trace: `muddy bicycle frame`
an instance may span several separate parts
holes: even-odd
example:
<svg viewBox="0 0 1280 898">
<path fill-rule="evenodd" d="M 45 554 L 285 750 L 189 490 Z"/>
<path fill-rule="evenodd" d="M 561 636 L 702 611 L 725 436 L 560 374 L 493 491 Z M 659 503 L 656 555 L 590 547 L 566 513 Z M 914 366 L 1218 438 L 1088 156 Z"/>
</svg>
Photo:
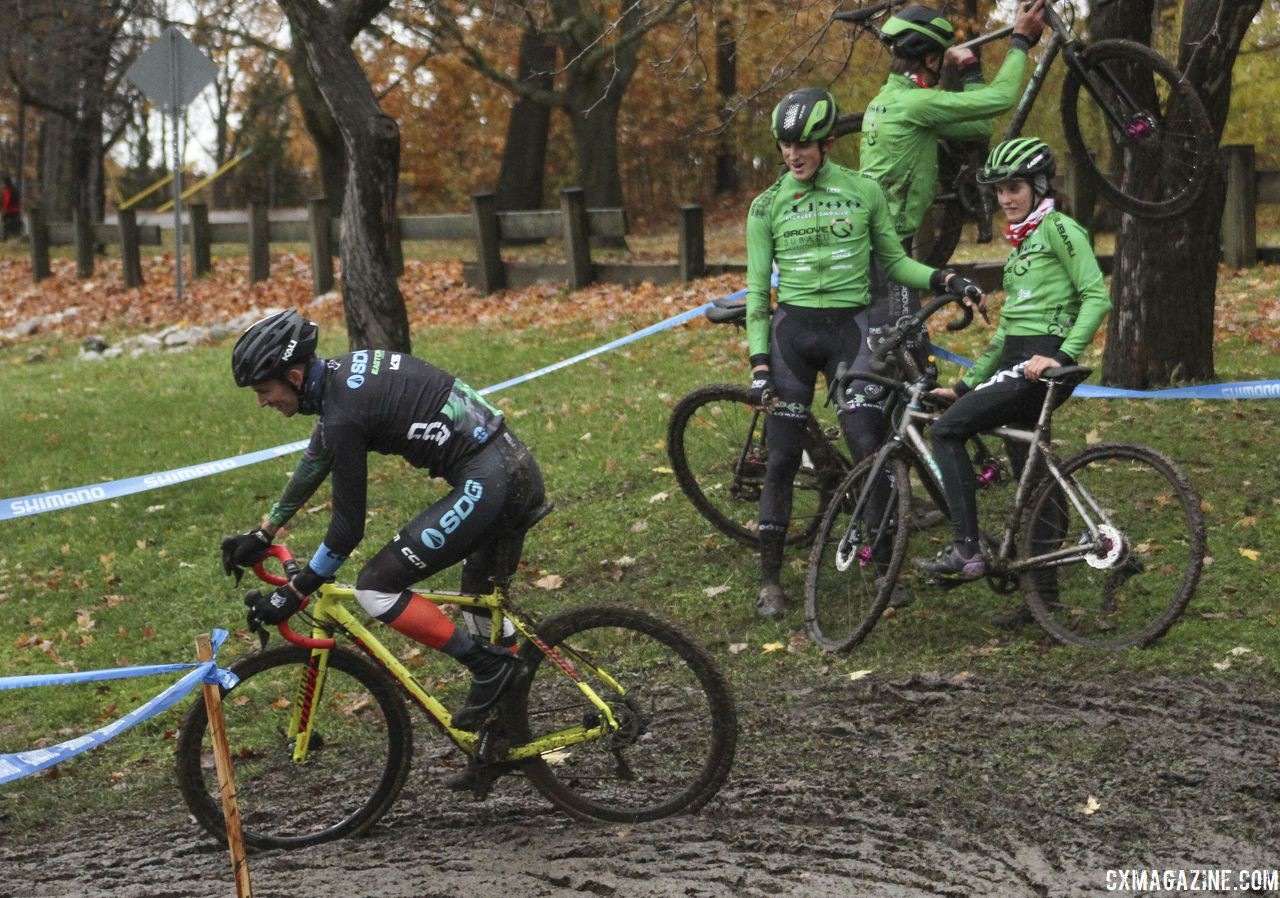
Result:
<svg viewBox="0 0 1280 898">
<path fill-rule="evenodd" d="M 356 646 L 387 672 L 428 716 L 460 749 L 485 763 L 521 761 L 584 742 L 596 740 L 616 731 L 621 727 L 611 707 L 578 673 L 574 665 L 587 663 L 580 657 L 571 662 L 539 637 L 533 623 L 514 608 L 502 587 L 484 596 L 448 591 L 417 592 L 432 602 L 486 611 L 491 615 L 491 643 L 496 645 L 503 632 L 503 621 L 509 621 L 571 680 L 600 714 L 600 721 L 596 726 L 577 725 L 543 735 L 533 741 L 494 751 L 494 757 L 482 757 L 492 748 L 485 739 L 486 728 L 474 733 L 452 727 L 452 715 L 343 603 L 354 598 L 354 588 L 326 582 L 300 607 L 311 620 L 311 637 L 294 632 L 285 622 L 278 626 L 280 634 L 288 641 L 312 651 L 291 714 L 288 739 L 295 740 L 291 759 L 298 764 L 306 763 L 311 736 L 317 728 L 313 699 L 322 692 L 327 671 L 329 650 L 335 647 L 334 631 L 343 632 Z M 287 575 L 298 567 L 287 547 L 273 544 L 267 554 L 281 561 Z M 288 577 L 270 573 L 260 563 L 253 568 L 256 575 L 265 582 L 278 587 L 288 582 Z M 626 690 L 604 671 L 595 666 L 591 670 L 622 696 Z"/>
</svg>

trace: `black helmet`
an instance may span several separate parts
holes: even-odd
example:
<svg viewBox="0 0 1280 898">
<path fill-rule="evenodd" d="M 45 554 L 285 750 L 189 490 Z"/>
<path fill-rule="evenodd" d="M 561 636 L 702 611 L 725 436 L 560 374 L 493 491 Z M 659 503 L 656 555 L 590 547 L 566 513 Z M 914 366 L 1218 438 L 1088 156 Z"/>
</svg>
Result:
<svg viewBox="0 0 1280 898">
<path fill-rule="evenodd" d="M 318 341 L 318 325 L 304 318 L 294 310 L 286 310 L 266 317 L 251 325 L 237 341 L 232 353 L 232 371 L 238 387 L 251 386 L 273 378 L 279 378 L 291 366 L 305 361 L 315 353 Z"/>
<path fill-rule="evenodd" d="M 771 120 L 771 129 L 775 140 L 796 143 L 822 140 L 830 135 L 834 127 L 838 112 L 835 100 L 829 92 L 818 88 L 801 88 L 788 93 L 774 108 Z"/>
<path fill-rule="evenodd" d="M 894 56 L 910 60 L 919 60 L 932 53 L 940 53 L 954 45 L 955 35 L 953 26 L 938 10 L 922 5 L 913 5 L 900 10 L 888 19 L 881 30 L 882 39 L 888 44 Z"/>
</svg>

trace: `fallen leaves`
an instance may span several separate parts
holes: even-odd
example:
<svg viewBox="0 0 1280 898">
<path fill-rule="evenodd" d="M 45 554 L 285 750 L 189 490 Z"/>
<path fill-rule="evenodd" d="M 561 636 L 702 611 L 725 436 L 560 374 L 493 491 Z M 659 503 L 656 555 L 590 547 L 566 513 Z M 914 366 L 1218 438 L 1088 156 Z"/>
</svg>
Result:
<svg viewBox="0 0 1280 898">
<path fill-rule="evenodd" d="M 534 586 L 541 589 L 550 591 L 557 590 L 563 587 L 564 583 L 563 577 L 556 574 L 547 574 L 534 581 Z"/>
</svg>

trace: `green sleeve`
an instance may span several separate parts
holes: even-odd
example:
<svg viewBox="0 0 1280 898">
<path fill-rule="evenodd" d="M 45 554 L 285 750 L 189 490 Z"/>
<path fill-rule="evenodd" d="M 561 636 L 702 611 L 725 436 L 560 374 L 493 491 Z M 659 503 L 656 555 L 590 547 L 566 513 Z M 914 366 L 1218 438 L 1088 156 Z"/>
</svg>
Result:
<svg viewBox="0 0 1280 898">
<path fill-rule="evenodd" d="M 771 216 L 773 189 L 757 197 L 750 207 L 746 227 L 747 261 L 747 320 L 746 325 L 749 355 L 766 354 L 769 350 L 769 333 L 771 313 L 771 284 L 773 264 L 773 242 Z"/>
<path fill-rule="evenodd" d="M 985 117 L 963 121 L 959 121 L 942 125 L 935 130 L 939 139 L 952 140 L 967 142 L 975 141 L 980 142 L 989 141 L 994 134 L 994 126 L 991 118 Z M 965 85 L 964 92 L 983 90 L 987 89 L 987 85 L 979 83 Z"/>
<path fill-rule="evenodd" d="M 1017 100 L 1026 68 L 1027 56 L 1024 50 L 1010 48 L 1000 68 L 990 84 L 961 92 L 933 90 L 916 92 L 912 97 L 915 107 L 912 111 L 912 118 L 922 124 L 941 130 L 958 122 L 979 119 L 989 119 L 1010 109 Z M 941 136 L 952 136 L 939 130 Z"/>
<path fill-rule="evenodd" d="M 333 463 L 332 455 L 325 449 L 320 425 L 314 430 L 309 444 L 281 494 L 268 515 L 269 522 L 278 527 L 287 523 L 306 502 L 329 475 Z"/>
<path fill-rule="evenodd" d="M 1112 306 L 1101 270 L 1091 248 L 1087 233 L 1076 221 L 1064 215 L 1056 214 L 1051 219 L 1052 226 L 1047 231 L 1047 244 L 1053 248 L 1069 277 L 1077 295 L 1081 298 L 1081 305 L 1073 324 L 1058 351 L 1076 361 L 1092 340 Z"/>
</svg>

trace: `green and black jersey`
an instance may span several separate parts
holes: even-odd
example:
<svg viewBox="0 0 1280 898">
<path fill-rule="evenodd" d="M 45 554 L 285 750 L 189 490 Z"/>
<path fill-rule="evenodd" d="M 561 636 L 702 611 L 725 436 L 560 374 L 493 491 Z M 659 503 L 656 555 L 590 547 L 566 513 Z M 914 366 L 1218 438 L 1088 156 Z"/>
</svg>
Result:
<svg viewBox="0 0 1280 898">
<path fill-rule="evenodd" d="M 924 290 L 934 270 L 907 257 L 893 228 L 884 194 L 874 179 L 826 160 L 811 181 L 801 183 L 788 171 L 752 202 L 747 221 L 747 330 L 750 355 L 768 353 L 772 268 L 778 266 L 778 302 L 814 308 L 862 307 L 868 304 L 870 254 L 874 252 L 894 281 Z"/>
</svg>

